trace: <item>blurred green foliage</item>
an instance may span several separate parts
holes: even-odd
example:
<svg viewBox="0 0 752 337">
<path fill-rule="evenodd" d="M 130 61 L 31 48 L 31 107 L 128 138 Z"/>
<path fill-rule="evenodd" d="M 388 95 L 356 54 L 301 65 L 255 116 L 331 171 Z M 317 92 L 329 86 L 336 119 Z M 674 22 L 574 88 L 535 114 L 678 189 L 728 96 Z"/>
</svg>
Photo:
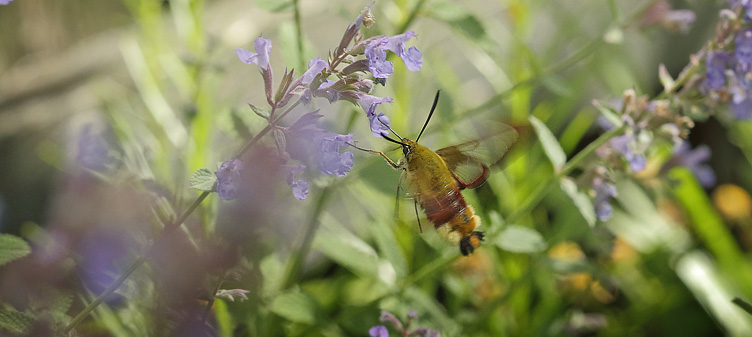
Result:
<svg viewBox="0 0 752 337">
<path fill-rule="evenodd" d="M 394 203 L 398 174 L 378 157 L 356 151 L 353 171 L 342 179 L 316 178 L 308 201 L 293 200 L 283 181 L 278 193 L 266 195 L 270 214 L 244 216 L 238 209 L 251 206 L 224 203 L 213 195 L 201 204 L 180 233 L 189 242 L 180 253 L 207 256 L 230 232 L 240 237 L 237 258 L 202 277 L 204 297 L 184 299 L 210 308 L 202 320 L 221 336 L 365 336 L 383 309 L 405 318 L 411 309 L 420 313 L 415 325 L 439 330 L 443 336 L 634 335 L 752 335 L 752 317 L 731 299 L 752 299 L 750 205 L 738 204 L 735 218 L 718 202 L 724 195 L 704 190 L 689 171 L 676 167 L 667 178 L 653 171 L 620 179 L 613 218 L 604 223 L 595 220 L 589 195 L 577 190 L 576 179 L 590 144 L 609 140 L 594 123 L 600 113 L 591 100 L 617 100 L 627 88 L 653 96 L 661 91 L 657 65 L 662 62 L 673 75 L 689 63 L 690 55 L 712 37 L 716 14 L 726 2 L 675 2 L 698 12 L 698 23 L 685 35 L 655 27 L 641 27 L 639 15 L 654 1 L 589 1 L 573 2 L 522 0 L 456 2 L 448 0 L 400 0 L 377 2 L 372 9 L 377 20 L 369 35 L 416 32 L 425 63 L 419 73 L 408 72 L 398 60 L 386 87 L 376 86 L 373 94 L 395 98 L 385 109 L 396 131 L 414 137 L 421 128 L 436 90 L 443 95 L 422 143 L 434 149 L 474 137 L 461 125 L 496 118 L 535 127 L 535 142 L 522 142 L 481 188 L 463 193 L 482 219 L 487 242 L 470 257 L 462 257 L 455 246 L 443 242 L 423 217 L 424 233 L 419 233 L 411 200 Z M 150 204 L 149 238 L 136 238 L 145 247 L 199 195 L 189 188 L 192 172 L 205 167 L 203 184 L 211 184 L 211 172 L 265 125 L 245 104 L 263 103 L 263 83 L 256 71 L 236 61 L 233 48 L 248 48 L 259 33 L 273 40 L 272 62 L 279 75 L 286 66 L 301 72 L 310 57 L 325 56 L 366 3 L 340 2 L 261 1 L 253 2 L 125 0 L 136 29 L 119 37 L 117 44 L 132 83 L 98 82 L 101 114 L 121 145 L 122 175 L 103 178 L 101 183 L 131 187 Z M 167 323 L 171 316 L 152 314 L 168 301 L 160 270 L 170 268 L 156 261 L 136 271 L 118 291 L 126 304 L 104 301 L 76 330 L 79 336 L 154 336 L 186 331 Z M 691 140 L 711 143 L 720 183 L 740 185 L 743 194 L 752 187 L 750 124 L 722 119 L 697 124 L 701 136 Z M 29 318 L 54 313 L 53 326 L 61 329 L 101 292 L 80 285 L 55 297 L 74 297 L 73 305 L 18 308 L 6 303 L 0 310 L 0 329 L 21 335 L 33 330 Z M 400 152 L 370 136 L 367 120 L 354 105 L 317 102 L 328 128 L 339 133 L 354 133 L 361 146 L 383 150 L 395 160 Z M 250 289 L 247 301 L 212 299 L 214 289 Z M 141 253 L 139 246 L 115 262 L 121 271 Z M 43 248 L 44 228 L 20 234 Z M 232 9 L 240 8 L 250 14 L 215 20 Z M 0 248 L 6 263 L 29 253 L 6 257 L 10 246 Z M 231 24 L 253 30 L 236 34 Z M 270 17 L 258 24 L 238 21 Z M 59 264 L 80 261 L 76 256 Z"/>
</svg>

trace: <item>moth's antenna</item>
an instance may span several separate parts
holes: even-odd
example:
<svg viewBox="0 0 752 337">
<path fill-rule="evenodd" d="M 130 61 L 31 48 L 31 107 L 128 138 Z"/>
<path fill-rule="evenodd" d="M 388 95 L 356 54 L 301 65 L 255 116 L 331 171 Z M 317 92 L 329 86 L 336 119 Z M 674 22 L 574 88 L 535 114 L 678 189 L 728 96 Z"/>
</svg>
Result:
<svg viewBox="0 0 752 337">
<path fill-rule="evenodd" d="M 428 116 L 417 138 L 416 137 L 416 142 L 418 141 L 424 131 L 434 112 L 438 102 L 440 91 L 441 90 L 438 90 L 435 97 L 434 101 Z"/>
</svg>

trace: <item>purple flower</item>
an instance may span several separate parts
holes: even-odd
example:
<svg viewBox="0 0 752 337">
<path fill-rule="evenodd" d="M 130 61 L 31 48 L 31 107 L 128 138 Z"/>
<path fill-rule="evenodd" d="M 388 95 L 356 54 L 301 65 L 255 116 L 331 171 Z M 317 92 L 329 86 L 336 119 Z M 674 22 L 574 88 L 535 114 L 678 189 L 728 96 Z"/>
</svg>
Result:
<svg viewBox="0 0 752 337">
<path fill-rule="evenodd" d="M 739 120 L 746 120 L 752 117 L 752 100 L 747 97 L 737 103 L 735 99 L 731 104 L 731 107 L 734 113 L 735 117 Z"/>
<path fill-rule="evenodd" d="M 82 167 L 93 171 L 106 172 L 114 160 L 109 154 L 109 150 L 105 138 L 105 133 L 100 131 L 94 131 L 94 125 L 88 124 L 82 129 L 78 139 L 77 145 L 76 162 Z"/>
<path fill-rule="evenodd" d="M 413 71 L 418 71 L 422 66 L 422 53 L 414 46 L 408 48 L 404 53 L 398 54 L 403 60 L 408 70 Z"/>
<path fill-rule="evenodd" d="M 593 189 L 596 194 L 593 201 L 596 214 L 600 221 L 607 221 L 612 215 L 612 207 L 609 203 L 609 200 L 617 195 L 617 191 L 615 185 L 607 182 L 602 177 L 596 177 L 593 181 Z"/>
<path fill-rule="evenodd" d="M 427 328 L 417 328 L 411 331 L 410 330 L 409 336 L 420 337 L 440 337 L 440 334 L 438 330 L 431 329 Z"/>
<path fill-rule="evenodd" d="M 374 105 L 373 109 L 373 113 L 369 113 L 368 116 L 370 123 L 370 127 L 373 135 L 377 137 L 382 138 L 389 134 L 389 130 L 390 122 L 389 118 L 382 113 L 376 113 L 375 111 L 376 107 Z"/>
<path fill-rule="evenodd" d="M 318 168 L 323 174 L 330 175 L 336 174 L 339 177 L 344 177 L 353 165 L 353 152 L 347 152 L 339 153 L 339 148 L 353 142 L 352 135 L 341 135 L 327 132 L 320 140 L 318 144 L 318 151 L 317 164 Z"/>
<path fill-rule="evenodd" d="M 742 71 L 746 72 L 750 70 L 750 66 L 752 66 L 752 28 L 748 28 L 738 32 L 735 39 L 735 56 L 738 63 L 741 67 Z"/>
<path fill-rule="evenodd" d="M 746 0 L 730 0 L 730 2 L 729 0 L 730 6 L 733 10 L 740 2 L 743 7 L 744 7 L 746 12 L 745 18 L 746 22 L 752 20 L 752 1 Z"/>
<path fill-rule="evenodd" d="M 364 94 L 362 98 L 359 100 L 361 107 L 363 107 L 369 120 L 371 130 L 373 135 L 380 138 L 389 134 L 390 121 L 389 118 L 382 113 L 376 111 L 378 104 L 385 103 L 391 103 L 392 99 L 388 97 L 381 98 Z"/>
<path fill-rule="evenodd" d="M 309 85 L 313 80 L 316 75 L 317 75 L 328 66 L 327 62 L 318 57 L 315 57 L 309 61 L 308 65 L 309 69 L 303 74 L 301 84 L 305 86 Z"/>
<path fill-rule="evenodd" d="M 409 330 L 411 324 L 416 320 L 418 315 L 416 311 L 410 310 L 407 316 L 407 319 L 404 325 L 397 317 L 388 311 L 382 310 L 379 320 L 383 323 L 391 325 L 396 330 L 400 336 L 423 337 L 439 337 L 440 335 L 439 331 L 432 329 L 420 327 L 412 330 Z M 387 328 L 383 325 L 377 325 L 369 329 L 369 335 L 373 337 L 376 336 L 380 337 L 384 336 L 388 337 L 389 335 Z"/>
<path fill-rule="evenodd" d="M 683 142 L 675 148 L 672 158 L 667 161 L 661 171 L 665 172 L 669 169 L 676 166 L 683 166 L 687 168 L 692 172 L 703 187 L 709 187 L 715 184 L 716 178 L 714 173 L 710 166 L 704 163 L 710 158 L 710 150 L 706 145 L 702 145 L 692 150 L 687 142 Z"/>
<path fill-rule="evenodd" d="M 332 85 L 337 82 L 333 80 L 328 80 L 322 83 L 316 91 L 316 96 L 323 96 L 327 98 L 330 103 L 333 103 L 341 98 L 341 93 L 333 88 L 332 89 Z"/>
<path fill-rule="evenodd" d="M 225 162 L 224 162 L 216 172 L 217 180 L 217 195 L 222 199 L 227 201 L 236 199 L 239 193 L 241 180 L 241 172 L 243 168 L 243 163 L 240 159 L 234 158 Z"/>
<path fill-rule="evenodd" d="M 292 188 L 292 191 L 295 198 L 299 200 L 303 200 L 307 197 L 308 193 L 308 189 L 309 185 L 305 180 L 294 180 L 294 175 L 304 171 L 306 167 L 305 165 L 285 165 L 288 171 L 287 180 L 288 185 Z"/>
<path fill-rule="evenodd" d="M 392 103 L 392 98 L 388 97 L 380 97 L 374 96 L 359 92 L 352 92 L 359 105 L 363 108 L 364 112 L 367 114 L 372 111 L 375 111 L 377 105 L 383 103 Z"/>
<path fill-rule="evenodd" d="M 621 135 L 623 136 L 616 137 L 610 140 L 609 143 L 611 145 L 612 149 L 622 154 L 629 164 L 632 171 L 637 172 L 642 171 L 645 167 L 646 163 L 646 159 L 643 154 L 637 153 L 633 150 L 634 144 L 636 144 L 636 139 L 634 135 Z"/>
<path fill-rule="evenodd" d="M 383 323 L 388 323 L 393 326 L 396 330 L 401 331 L 403 330 L 403 326 L 401 321 L 393 314 L 385 310 L 382 310 L 380 316 L 379 321 Z"/>
<path fill-rule="evenodd" d="M 706 58 L 706 77 L 705 82 L 708 87 L 715 90 L 719 90 L 725 85 L 726 81 L 725 69 L 729 56 L 727 53 L 719 51 L 710 51 Z"/>
<path fill-rule="evenodd" d="M 384 36 L 374 38 L 367 43 L 365 47 L 365 54 L 369 64 L 368 65 L 369 71 L 377 78 L 386 78 L 393 73 L 393 66 L 392 62 L 386 60 L 386 50 L 392 51 L 400 57 L 409 71 L 418 71 L 422 66 L 422 53 L 415 47 L 406 48 L 405 42 L 416 36 L 412 30 L 405 33 L 389 37 Z"/>
<path fill-rule="evenodd" d="M 370 337 L 389 337 L 389 333 L 386 327 L 382 325 L 378 325 L 370 328 L 368 333 Z"/>
<path fill-rule="evenodd" d="M 242 289 L 219 289 L 215 295 L 215 298 L 221 298 L 226 299 L 234 303 L 234 297 L 237 296 L 240 300 L 242 302 L 249 299 L 246 294 L 250 292 L 250 291 Z"/>
<path fill-rule="evenodd" d="M 14 0 L 0 0 L 0 5 L 7 5 Z"/>
<path fill-rule="evenodd" d="M 235 49 L 237 55 L 242 62 L 246 64 L 255 64 L 263 69 L 267 69 L 269 66 L 269 54 L 271 50 L 272 46 L 270 39 L 266 39 L 261 36 L 255 40 L 254 45 L 256 52 L 257 53 L 253 53 L 247 50 L 240 48 Z"/>
<path fill-rule="evenodd" d="M 374 40 L 365 46 L 365 54 L 368 61 L 368 68 L 375 78 L 388 78 L 393 72 L 393 63 L 386 60 L 386 50 L 382 47 L 388 42 L 388 38 L 385 37 Z"/>
<path fill-rule="evenodd" d="M 286 139 L 287 151 L 291 157 L 305 163 L 315 163 L 321 173 L 328 175 L 336 175 L 343 178 L 353 165 L 353 152 L 339 152 L 340 147 L 353 143 L 352 135 L 340 135 L 322 129 L 317 125 L 322 115 L 315 111 L 303 115 L 288 128 L 284 130 Z M 297 181 L 302 183 L 294 185 L 290 183 L 295 192 L 300 192 L 296 197 L 300 196 L 307 186 L 305 182 Z"/>
</svg>

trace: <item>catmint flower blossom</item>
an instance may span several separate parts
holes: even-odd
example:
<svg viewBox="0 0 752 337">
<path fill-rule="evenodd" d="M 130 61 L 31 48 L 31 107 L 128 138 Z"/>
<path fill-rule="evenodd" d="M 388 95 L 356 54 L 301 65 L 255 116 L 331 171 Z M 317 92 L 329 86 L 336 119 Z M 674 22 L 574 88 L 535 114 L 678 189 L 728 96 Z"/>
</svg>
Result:
<svg viewBox="0 0 752 337">
<path fill-rule="evenodd" d="M 690 10 L 673 10 L 666 13 L 663 23 L 664 26 L 673 31 L 677 31 L 682 33 L 686 33 L 689 31 L 690 27 L 696 20 L 696 16 L 694 12 Z"/>
<path fill-rule="evenodd" d="M 241 303 L 249 298 L 245 295 L 251 291 L 241 289 L 219 289 L 215 295 L 215 298 L 222 298 L 234 302 L 236 296 L 240 299 Z"/>
<path fill-rule="evenodd" d="M 706 77 L 705 82 L 707 87 L 714 90 L 718 90 L 722 89 L 726 82 L 725 68 L 730 56 L 726 53 L 721 51 L 710 51 L 706 58 Z"/>
<path fill-rule="evenodd" d="M 370 337 L 389 337 L 389 333 L 386 327 L 382 325 L 378 325 L 370 328 L 368 332 Z"/>
<path fill-rule="evenodd" d="M 670 31 L 677 32 L 686 33 L 696 18 L 695 13 L 690 10 L 674 10 L 669 2 L 663 0 L 657 2 L 643 13 L 641 25 L 644 26 L 648 26 L 661 25 Z"/>
<path fill-rule="evenodd" d="M 313 81 L 314 77 L 327 67 L 328 63 L 319 57 L 315 57 L 310 60 L 308 65 L 309 69 L 303 74 L 301 84 L 305 86 L 309 85 Z"/>
<path fill-rule="evenodd" d="M 14 0 L 0 0 L 0 5 L 7 5 Z"/>
<path fill-rule="evenodd" d="M 742 7 L 744 7 L 746 12 L 745 19 L 747 21 L 752 21 L 752 1 L 748 0 L 730 0 L 729 2 L 730 6 L 732 9 L 734 8 L 741 3 Z"/>
<path fill-rule="evenodd" d="M 243 169 L 243 163 L 240 159 L 234 158 L 225 162 L 224 162 L 216 172 L 217 180 L 217 195 L 222 199 L 227 201 L 236 199 L 238 197 L 241 181 L 241 173 Z"/>
<path fill-rule="evenodd" d="M 644 155 L 634 151 L 633 147 L 637 141 L 635 136 L 627 134 L 613 138 L 609 142 L 613 150 L 621 153 L 627 161 L 632 171 L 637 172 L 642 171 L 645 167 L 646 163 L 646 159 Z"/>
<path fill-rule="evenodd" d="M 254 45 L 256 52 L 257 53 L 253 53 L 247 50 L 240 48 L 235 49 L 237 55 L 242 62 L 248 64 L 254 64 L 258 65 L 261 69 L 267 69 L 269 65 L 269 54 L 272 47 L 271 40 L 264 38 L 261 36 L 255 40 Z"/>
<path fill-rule="evenodd" d="M 428 337 L 440 337 L 439 331 L 432 329 L 421 327 L 410 330 L 411 323 L 417 319 L 417 311 L 412 310 L 408 313 L 406 323 L 403 325 L 399 319 L 388 311 L 382 310 L 380 317 L 380 322 L 390 325 L 393 329 L 397 331 L 399 336 Z M 389 337 L 390 335 L 386 326 L 384 325 L 377 325 L 369 328 L 369 336 L 374 337 Z"/>
<path fill-rule="evenodd" d="M 105 173 L 113 163 L 114 159 L 109 154 L 109 150 L 105 138 L 105 132 L 99 132 L 94 130 L 94 126 L 90 124 L 83 127 L 78 137 L 76 153 L 76 162 L 82 167 L 90 170 Z"/>
<path fill-rule="evenodd" d="M 710 166 L 704 163 L 710 158 L 710 150 L 706 145 L 702 145 L 692 150 L 687 142 L 683 142 L 675 148 L 672 156 L 661 169 L 663 173 L 676 166 L 683 166 L 689 169 L 695 176 L 700 184 L 704 187 L 709 187 L 715 184 L 716 178 L 714 173 Z"/>
<path fill-rule="evenodd" d="M 375 107 L 373 107 L 374 112 L 368 114 L 368 119 L 369 117 L 371 131 L 374 136 L 381 138 L 389 134 L 389 129 L 390 121 L 388 117 L 381 112 L 377 113 L 375 111 Z"/>
<path fill-rule="evenodd" d="M 284 130 L 286 139 L 287 151 L 293 159 L 306 163 L 315 163 L 321 174 L 343 177 L 348 173 L 353 165 L 353 152 L 339 152 L 341 147 L 354 143 L 351 135 L 340 135 L 322 129 L 317 125 L 322 116 L 317 110 L 303 115 L 289 127 Z M 302 181 L 291 182 L 292 177 L 288 181 L 296 194 L 296 198 L 301 197 L 308 186 L 306 182 Z"/>
<path fill-rule="evenodd" d="M 329 133 L 323 136 L 318 146 L 318 152 L 317 164 L 319 169 L 323 174 L 330 175 L 336 175 L 343 178 L 353 165 L 353 152 L 347 152 L 339 153 L 339 148 L 342 146 L 347 146 L 353 142 L 352 135 L 342 135 L 331 133 Z"/>
<path fill-rule="evenodd" d="M 752 28 L 748 28 L 742 30 L 738 32 L 735 38 L 735 48 L 734 52 L 736 59 L 737 63 L 742 67 L 742 70 L 746 72 L 750 70 L 750 66 L 752 66 Z"/>
<path fill-rule="evenodd" d="M 377 112 L 377 105 L 383 103 L 391 103 L 393 98 L 387 97 L 379 97 L 357 92 L 353 92 L 356 100 L 366 113 L 369 120 L 371 130 L 374 136 L 381 138 L 389 133 L 390 119 L 382 113 Z"/>
<path fill-rule="evenodd" d="M 306 167 L 305 165 L 287 165 L 288 172 L 287 179 L 287 184 L 291 187 L 294 197 L 299 200 L 303 200 L 307 197 L 308 193 L 308 189 L 309 185 L 305 180 L 295 180 L 294 175 L 304 171 Z"/>
<path fill-rule="evenodd" d="M 365 55 L 368 61 L 368 68 L 374 77 L 385 79 L 393 73 L 393 66 L 392 62 L 386 60 L 387 50 L 391 51 L 398 55 L 403 61 L 408 70 L 413 71 L 418 71 L 422 66 L 422 53 L 414 46 L 407 48 L 405 42 L 416 36 L 412 30 L 405 33 L 391 37 L 384 36 L 373 38 L 366 43 L 365 50 Z"/>
<path fill-rule="evenodd" d="M 595 196 L 593 201 L 596 214 L 600 221 L 605 221 L 612 217 L 612 207 L 609 203 L 609 200 L 617 195 L 616 187 L 601 177 L 596 177 L 593 181 L 593 189 L 595 192 Z"/>
<path fill-rule="evenodd" d="M 752 118 L 752 99 L 748 97 L 737 103 L 736 101 L 731 103 L 731 107 L 734 113 L 735 118 L 739 120 L 746 120 Z"/>
</svg>

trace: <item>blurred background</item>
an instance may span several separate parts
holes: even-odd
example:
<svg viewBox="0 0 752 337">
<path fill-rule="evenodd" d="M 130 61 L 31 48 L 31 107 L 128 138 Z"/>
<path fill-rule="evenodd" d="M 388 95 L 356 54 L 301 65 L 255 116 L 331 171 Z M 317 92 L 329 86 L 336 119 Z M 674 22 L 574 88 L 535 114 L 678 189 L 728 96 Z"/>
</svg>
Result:
<svg viewBox="0 0 752 337">
<path fill-rule="evenodd" d="M 752 335 L 752 318 L 730 300 L 752 298 L 751 124 L 733 119 L 723 106 L 697 117 L 689 139 L 691 146 L 708 145 L 716 183 L 703 187 L 685 170 L 661 172 L 660 150 L 648 157 L 648 170 L 619 178 L 612 219 L 591 224 L 562 189 L 552 189 L 526 213 L 515 213 L 555 173 L 538 140 L 523 141 L 480 189 L 463 192 L 481 218 L 489 239 L 471 258 L 458 257 L 457 247 L 441 241 L 421 213 L 424 232 L 419 234 L 411 200 L 394 203 L 398 174 L 378 157 L 354 150 L 354 169 L 345 177 L 313 176 L 309 198 L 296 201 L 267 154 L 272 138 L 250 153 L 254 189 L 231 203 L 209 195 L 176 234 L 159 237 L 163 227 L 185 212 L 200 193 L 187 187 L 192 173 L 203 166 L 213 171 L 266 125 L 246 104 L 266 105 L 258 68 L 240 63 L 234 48 L 250 49 L 259 35 L 272 39 L 271 63 L 278 80 L 285 68 L 303 72 L 312 56 L 324 57 L 337 46 L 345 29 L 369 3 L 356 1 L 192 0 L 56 1 L 14 0 L 0 9 L 0 230 L 24 239 L 31 251 L 20 258 L 0 249 L 0 332 L 18 335 L 51 335 L 59 332 L 138 258 L 148 252 L 154 256 L 75 329 L 79 336 L 365 336 L 385 309 L 404 321 L 411 309 L 419 313 L 412 325 L 438 330 L 442 336 L 601 335 L 689 336 Z M 473 138 L 463 125 L 499 118 L 526 125 L 529 115 L 544 121 L 570 159 L 603 133 L 593 99 L 617 105 L 626 89 L 654 98 L 663 90 L 658 73 L 660 63 L 675 77 L 716 34 L 720 10 L 730 7 L 727 1 L 588 0 L 584 1 L 509 0 L 489 1 L 399 0 L 376 2 L 371 9 L 377 21 L 365 36 L 415 31 L 418 39 L 410 41 L 423 53 L 423 69 L 410 73 L 398 59 L 386 86 L 376 86 L 372 95 L 393 97 L 393 103 L 380 105 L 400 135 L 417 137 L 437 90 L 442 90 L 437 112 L 420 142 L 433 150 Z M 360 146 L 385 151 L 395 161 L 402 154 L 372 135 L 361 109 L 346 102 L 315 101 L 328 131 L 353 135 Z M 693 11 L 692 24 L 684 27 L 664 17 L 669 8 Z M 213 296 L 221 290 L 246 289 L 248 300 Z M 167 242 L 154 252 L 148 248 L 157 240 Z M 5 236 L 6 247 L 24 245 Z M 509 234 L 509 225 L 527 229 Z"/>
</svg>

